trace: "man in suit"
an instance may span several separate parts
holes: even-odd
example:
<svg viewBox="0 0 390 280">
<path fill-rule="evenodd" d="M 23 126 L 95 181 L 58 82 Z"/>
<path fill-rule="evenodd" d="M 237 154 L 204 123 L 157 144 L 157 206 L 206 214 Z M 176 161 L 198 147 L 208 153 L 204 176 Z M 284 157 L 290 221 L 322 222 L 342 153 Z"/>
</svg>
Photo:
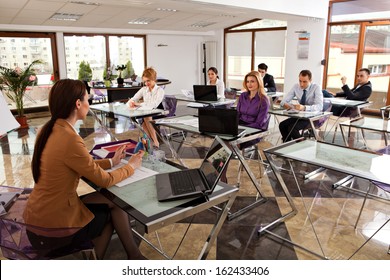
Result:
<svg viewBox="0 0 390 280">
<path fill-rule="evenodd" d="M 323 107 L 323 95 L 320 87 L 316 84 L 311 82 L 312 78 L 312 73 L 308 70 L 302 70 L 299 75 L 299 83 L 295 84 L 292 88 L 283 99 L 280 104 L 287 110 L 308 111 L 322 111 Z M 279 129 L 281 133 L 283 142 L 289 141 L 293 139 L 301 138 L 300 130 L 304 129 L 310 126 L 309 120 L 300 119 L 294 118 L 289 118 L 279 123 Z M 293 104 L 292 102 L 295 98 L 298 100 L 299 104 Z"/>
<path fill-rule="evenodd" d="M 357 84 L 354 88 L 350 89 L 346 82 L 347 79 L 344 75 L 341 79 L 342 84 L 343 84 L 342 88 L 343 92 L 336 93 L 328 92 L 336 97 L 346 97 L 347 100 L 366 101 L 370 96 L 372 92 L 372 86 L 369 80 L 370 70 L 366 68 L 363 68 L 358 71 L 357 76 Z M 337 116 L 350 114 L 349 110 L 344 106 L 337 105 L 333 105 L 332 108 L 333 115 Z"/>
<path fill-rule="evenodd" d="M 276 88 L 273 76 L 267 73 L 268 66 L 264 63 L 260 63 L 258 66 L 258 71 L 260 72 L 261 76 L 263 79 L 264 88 L 266 92 L 276 92 Z"/>
</svg>

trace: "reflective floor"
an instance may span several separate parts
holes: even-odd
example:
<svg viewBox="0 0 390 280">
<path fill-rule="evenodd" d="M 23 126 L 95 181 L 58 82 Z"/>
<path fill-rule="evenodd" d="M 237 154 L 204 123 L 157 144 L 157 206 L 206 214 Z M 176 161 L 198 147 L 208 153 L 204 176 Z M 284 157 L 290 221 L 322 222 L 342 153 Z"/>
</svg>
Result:
<svg viewBox="0 0 390 280">
<path fill-rule="evenodd" d="M 324 258 L 333 259 L 390 260 L 389 250 L 390 240 L 390 223 L 385 224 L 390 218 L 390 194 L 373 187 L 358 221 L 358 215 L 365 197 L 354 190 L 368 191 L 369 183 L 360 179 L 355 179 L 351 188 L 332 188 L 333 183 L 345 177 L 346 174 L 327 171 L 318 174 L 305 181 L 302 175 L 316 168 L 295 161 L 292 168 L 297 171 L 296 181 L 293 174 L 287 170 L 282 171 L 282 175 L 291 194 L 298 211 L 296 215 L 260 234 L 259 229 L 291 210 L 285 195 L 270 168 L 263 166 L 259 169 L 258 160 L 250 160 L 249 163 L 261 186 L 261 190 L 267 201 L 236 218 L 225 222 L 207 259 L 218 259 L 222 260 L 235 259 L 292 260 L 320 259 Z M 33 188 L 33 183 L 30 166 L 37 129 L 49 119 L 48 113 L 37 113 L 29 116 L 29 129 L 13 131 L 0 139 L 0 185 Z M 214 222 L 218 212 L 209 210 L 195 216 L 193 220 L 184 220 L 147 236 L 154 244 L 160 244 L 165 251 L 176 259 L 196 259 Z M 195 135 L 187 135 L 186 142 L 179 150 L 180 156 L 188 167 L 197 167 L 203 157 L 212 139 Z M 86 120 L 77 124 L 77 129 L 85 141 L 88 148 L 92 148 L 96 144 L 111 141 L 110 136 L 90 114 Z M 139 133 L 128 119 L 122 118 L 115 120 L 100 116 L 113 135 L 119 139 L 138 139 Z M 243 170 L 241 176 L 239 195 L 234 202 L 232 212 L 254 201 L 258 193 Z M 277 120 L 271 119 L 270 135 L 257 146 L 262 150 L 277 145 L 280 141 L 277 126 Z M 126 259 L 125 254 L 117 237 L 113 236 L 106 259 Z M 373 133 L 366 133 L 367 144 L 373 151 L 384 146 L 384 142 L 380 135 Z M 233 159 L 229 165 L 227 176 L 229 184 L 237 184 L 238 172 L 238 160 Z M 144 242 L 140 242 L 141 251 L 150 259 L 159 259 L 163 258 Z M 355 147 L 362 147 L 361 135 L 352 130 L 351 139 Z M 88 185 L 81 183 L 78 192 L 82 194 L 93 191 Z M 190 109 L 179 105 L 178 114 L 193 113 Z M 188 232 L 178 251 L 175 251 L 189 223 Z M 368 243 L 356 253 L 360 246 L 378 230 L 380 229 Z M 282 159 L 276 159 L 278 165 L 282 168 L 288 167 Z M 168 158 L 172 155 L 163 143 L 160 148 L 166 152 Z M 342 144 L 341 136 L 336 133 L 335 144 Z M 331 142 L 333 136 L 330 132 L 324 139 Z M 300 245 L 293 247 L 288 240 Z M 140 227 L 136 222 L 134 227 L 140 231 Z M 335 120 L 331 120 L 328 129 Z M 275 233 L 283 238 L 275 237 Z"/>
</svg>

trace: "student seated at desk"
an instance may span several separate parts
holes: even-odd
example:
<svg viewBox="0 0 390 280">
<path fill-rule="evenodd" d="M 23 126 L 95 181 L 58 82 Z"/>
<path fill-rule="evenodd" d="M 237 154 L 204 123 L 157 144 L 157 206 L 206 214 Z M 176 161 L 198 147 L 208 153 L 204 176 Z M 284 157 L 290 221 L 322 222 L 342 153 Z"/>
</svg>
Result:
<svg viewBox="0 0 390 280">
<path fill-rule="evenodd" d="M 126 103 L 130 108 L 134 108 L 138 106 L 145 107 L 151 109 L 163 109 L 162 102 L 165 94 L 163 88 L 156 84 L 157 76 L 157 72 L 152 68 L 147 68 L 143 71 L 142 78 L 144 86 Z M 152 140 L 155 148 L 159 148 L 159 142 L 155 131 L 151 123 L 152 117 L 145 117 L 142 126 L 144 130 L 147 134 Z M 142 97 L 143 103 L 138 102 Z"/>
<path fill-rule="evenodd" d="M 264 63 L 260 63 L 258 66 L 258 70 L 263 80 L 264 88 L 266 92 L 276 92 L 276 87 L 273 76 L 267 73 L 268 66 Z"/>
<path fill-rule="evenodd" d="M 264 131 L 268 129 L 268 111 L 270 106 L 269 99 L 265 92 L 262 79 L 258 71 L 250 71 L 245 77 L 243 82 L 243 86 L 246 91 L 242 92 L 240 96 L 238 101 L 237 108 L 239 119 L 239 125 L 246 126 L 259 129 Z M 257 144 L 260 140 L 260 138 L 240 144 L 239 148 L 242 149 Z M 221 176 L 221 181 L 227 182 L 226 174 L 227 166 Z"/>
<path fill-rule="evenodd" d="M 241 125 L 259 129 L 262 130 L 268 130 L 268 111 L 270 106 L 269 99 L 265 92 L 262 79 L 258 71 L 250 71 L 245 77 L 243 82 L 243 86 L 246 91 L 242 92 L 240 96 L 238 101 L 237 108 L 239 119 L 239 124 Z"/>
<path fill-rule="evenodd" d="M 82 176 L 102 188 L 110 187 L 132 175 L 135 169 L 141 165 L 143 152 L 131 157 L 128 163 L 112 172 L 108 172 L 104 170 L 116 165 L 125 157 L 124 146 L 119 148 L 112 159 L 94 160 L 89 153 L 82 138 L 78 134 L 74 126 L 77 121 L 85 119 L 89 110 L 88 97 L 84 82 L 77 80 L 65 79 L 55 82 L 49 94 L 49 105 L 51 118 L 42 128 L 39 132 L 36 140 L 32 162 L 32 171 L 35 184 L 27 202 L 23 217 L 26 224 L 52 230 L 48 236 L 49 231 L 37 232 L 35 227 L 27 232 L 31 244 L 38 249 L 48 249 L 53 250 L 66 246 L 77 246 L 91 239 L 94 244 L 96 254 L 99 259 L 103 258 L 112 236 L 114 228 L 120 239 L 129 259 L 144 259 L 134 240 L 127 213 L 105 197 L 99 192 L 95 192 L 79 197 L 76 191 L 79 181 Z"/>
<path fill-rule="evenodd" d="M 344 75 L 341 79 L 342 85 L 342 92 L 337 93 L 327 92 L 336 97 L 346 97 L 347 100 L 366 101 L 370 96 L 372 92 L 372 86 L 369 80 L 370 70 L 366 68 L 363 68 L 358 71 L 357 76 L 357 84 L 354 88 L 350 89 L 346 82 L 347 79 Z M 340 116 L 343 112 L 343 115 L 349 115 L 353 112 L 350 111 L 355 109 L 353 108 L 345 108 L 345 106 L 337 105 L 333 105 L 331 112 L 336 116 Z"/>
<path fill-rule="evenodd" d="M 287 110 L 292 109 L 300 111 L 322 111 L 323 105 L 323 96 L 322 92 L 320 88 L 317 84 L 311 83 L 312 77 L 311 71 L 307 70 L 302 70 L 299 75 L 299 83 L 295 84 L 292 88 L 283 99 L 280 104 Z M 295 118 L 289 118 L 279 123 L 279 129 L 281 133 L 283 142 L 286 142 L 295 139 L 302 137 L 299 132 L 301 130 L 308 127 L 310 124 L 309 120 L 298 120 Z M 300 104 L 293 104 L 289 103 L 294 99 L 295 96 L 299 103 Z"/>
<path fill-rule="evenodd" d="M 210 67 L 208 70 L 208 78 L 207 85 L 216 85 L 217 89 L 217 95 L 218 99 L 219 99 L 225 98 L 225 94 L 224 96 L 225 90 L 225 86 L 223 81 L 219 79 L 218 75 L 218 71 L 217 68 L 213 67 Z"/>
</svg>

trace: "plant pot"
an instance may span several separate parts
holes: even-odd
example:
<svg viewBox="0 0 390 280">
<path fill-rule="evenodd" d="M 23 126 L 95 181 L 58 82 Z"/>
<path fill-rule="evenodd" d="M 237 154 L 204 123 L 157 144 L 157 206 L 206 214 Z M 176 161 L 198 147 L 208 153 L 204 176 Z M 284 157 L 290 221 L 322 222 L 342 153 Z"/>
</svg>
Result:
<svg viewBox="0 0 390 280">
<path fill-rule="evenodd" d="M 118 87 L 119 86 L 123 86 L 124 82 L 124 79 L 122 78 L 117 78 Z"/>
<path fill-rule="evenodd" d="M 23 128 L 28 128 L 29 126 L 27 122 L 27 117 L 25 116 L 16 116 L 15 118 L 20 125 L 19 129 L 20 127 L 20 129 Z"/>
<path fill-rule="evenodd" d="M 104 81 L 105 87 L 111 87 L 111 81 L 107 80 Z"/>
</svg>

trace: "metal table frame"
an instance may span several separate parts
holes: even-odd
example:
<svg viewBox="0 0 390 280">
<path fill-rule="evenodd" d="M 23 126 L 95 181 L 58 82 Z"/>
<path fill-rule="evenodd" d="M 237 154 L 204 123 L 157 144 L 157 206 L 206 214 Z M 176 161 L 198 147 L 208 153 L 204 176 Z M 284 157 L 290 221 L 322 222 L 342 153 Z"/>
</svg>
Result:
<svg viewBox="0 0 390 280">
<path fill-rule="evenodd" d="M 291 161 L 298 161 L 317 166 L 320 168 L 346 173 L 353 176 L 368 180 L 370 184 L 365 195 L 366 199 L 372 186 L 374 186 L 373 181 L 386 184 L 390 184 L 390 176 L 382 172 L 379 176 L 371 170 L 367 171 L 362 166 L 361 169 L 351 166 L 346 166 L 339 162 L 334 158 L 330 161 L 321 158 L 319 154 L 318 161 L 314 151 L 315 158 L 311 159 L 305 157 L 304 155 L 298 154 L 300 148 L 307 143 L 310 143 L 307 153 L 311 145 L 316 147 L 319 153 L 321 152 L 326 153 L 326 147 L 334 147 L 333 154 L 337 153 L 342 158 L 347 158 L 348 153 L 356 153 L 356 157 L 361 157 L 366 156 L 367 159 L 377 159 L 385 161 L 390 165 L 390 157 L 386 158 L 379 158 L 383 156 L 365 151 L 358 150 L 326 143 L 309 140 L 301 140 L 291 141 L 277 147 L 271 148 L 264 151 L 270 165 L 277 179 L 281 186 L 291 208 L 291 211 L 283 215 L 266 226 L 261 226 L 258 231 L 259 234 L 265 232 L 315 255 L 321 259 L 328 259 L 323 249 L 315 228 L 311 220 L 308 208 L 304 202 L 302 193 L 293 167 Z M 304 247 L 280 236 L 270 231 L 269 228 L 277 225 L 296 215 L 298 211 L 290 193 L 281 175 L 279 168 L 273 160 L 273 156 L 281 157 L 288 161 L 291 171 L 293 175 L 303 203 L 308 220 L 314 233 L 321 252 L 320 254 Z M 350 259 L 382 228 L 390 221 L 388 220 L 368 238 L 349 258 Z M 354 226 L 356 228 L 361 214 L 363 210 L 364 204 L 363 203 Z M 290 149 L 291 154 L 285 154 L 283 149 Z M 321 151 L 321 147 L 324 147 L 324 151 Z"/>
<path fill-rule="evenodd" d="M 258 196 L 254 202 L 244 207 L 233 213 L 229 213 L 228 218 L 230 220 L 246 212 L 254 207 L 267 201 L 266 197 L 264 195 L 261 190 L 259 183 L 239 149 L 238 145 L 255 139 L 264 137 L 268 135 L 270 131 L 262 131 L 257 129 L 239 126 L 239 128 L 248 130 L 248 132 L 245 131 L 236 137 L 220 135 L 218 135 L 220 138 L 229 143 L 229 145 L 233 150 L 234 154 L 236 155 L 250 178 L 258 193 L 260 197 L 259 199 Z M 154 124 L 158 133 L 160 137 L 169 148 L 176 160 L 178 160 L 184 167 L 185 165 L 181 159 L 170 143 L 169 139 L 166 139 L 160 134 L 158 126 L 163 126 L 174 129 L 182 130 L 188 132 L 197 134 L 201 134 L 197 128 L 189 125 L 183 124 L 176 122 L 168 122 L 174 120 L 181 120 L 179 119 L 187 120 L 191 118 L 196 118 L 196 116 L 185 115 L 185 116 L 166 118 L 159 122 L 155 122 Z M 202 134 L 209 137 L 213 137 L 216 135 L 208 134 Z"/>
</svg>

